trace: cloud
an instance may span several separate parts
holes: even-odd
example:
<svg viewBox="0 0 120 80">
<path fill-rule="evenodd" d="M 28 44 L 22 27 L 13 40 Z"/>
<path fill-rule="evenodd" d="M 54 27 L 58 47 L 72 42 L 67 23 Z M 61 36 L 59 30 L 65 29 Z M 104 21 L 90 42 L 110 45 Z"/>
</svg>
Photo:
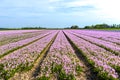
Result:
<svg viewBox="0 0 120 80">
<path fill-rule="evenodd" d="M 26 0 L 1 0 L 0 3 L 0 20 L 1 22 L 3 18 L 6 19 L 7 19 L 7 17 L 13 20 L 20 19 L 26 19 L 25 21 L 29 21 L 27 19 L 34 19 L 35 22 L 35 19 L 37 23 L 39 17 L 41 19 L 45 19 L 46 20 L 41 20 L 38 22 L 46 23 L 42 21 L 51 22 L 50 26 L 51 25 L 52 25 L 52 20 L 54 21 L 55 19 L 56 23 L 53 23 L 54 25 L 57 24 L 56 25 L 61 22 L 61 25 L 66 22 L 67 24 L 76 23 L 80 24 L 80 23 L 85 25 L 88 24 L 98 23 L 102 22 L 109 23 L 119 23 L 120 21 L 120 10 L 119 12 L 120 4 L 119 6 L 120 1 L 118 0 L 28 0 L 30 1 Z M 30 21 L 26 23 L 31 23 Z M 21 23 L 23 23 L 22 20 L 21 21 Z"/>
<path fill-rule="evenodd" d="M 92 14 L 93 18 L 95 16 L 102 20 L 105 19 L 104 21 L 108 22 L 107 21 L 113 22 L 111 21 L 119 23 L 120 19 L 120 15 L 119 17 L 120 13 L 120 10 L 119 12 L 120 4 L 119 6 L 120 1 L 118 0 L 75 0 L 73 1 L 72 1 L 64 3 L 64 8 L 66 8 L 72 11 L 71 12 L 70 14 L 73 13 L 75 13 L 76 16 L 77 12 L 79 16 L 79 14 L 82 15 L 79 13 L 84 13 L 84 15 L 91 14 Z M 74 10 L 71 9 L 75 8 L 74 9 Z"/>
<path fill-rule="evenodd" d="M 116 20 L 119 19 L 120 21 L 120 15 L 119 17 L 120 11 L 119 12 L 120 4 L 119 6 L 120 1 L 118 0 L 101 0 L 97 2 L 96 0 L 96 3 L 93 5 L 98 9 L 98 13 L 96 10 L 97 14 L 106 16 L 107 18 L 116 19 Z"/>
<path fill-rule="evenodd" d="M 30 1 L 26 0 L 11 0 L 13 1 L 7 0 L 5 0 L 1 2 L 0 5 L 0 11 L 1 11 L 0 15 L 6 16 L 10 15 L 8 16 L 17 16 L 15 17 L 21 16 L 25 17 L 25 16 L 29 17 L 27 16 L 38 16 L 38 17 L 42 15 L 43 14 L 48 14 L 54 11 L 54 7 L 50 5 L 50 2 L 48 1 L 34 0 L 28 0 Z M 13 14 L 15 15 L 12 15 Z"/>
</svg>

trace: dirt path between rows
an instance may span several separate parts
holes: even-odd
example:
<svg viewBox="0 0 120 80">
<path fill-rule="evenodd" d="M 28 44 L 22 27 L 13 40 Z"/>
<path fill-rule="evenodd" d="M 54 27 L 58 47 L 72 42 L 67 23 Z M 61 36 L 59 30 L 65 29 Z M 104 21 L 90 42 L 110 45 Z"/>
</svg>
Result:
<svg viewBox="0 0 120 80">
<path fill-rule="evenodd" d="M 87 77 L 86 80 L 98 80 L 96 76 L 97 75 L 92 72 L 92 68 L 85 58 L 83 54 L 82 56 L 82 54 L 79 50 L 78 47 L 75 46 L 75 45 L 67 35 L 63 32 L 65 35 L 67 39 L 71 45 L 73 49 L 74 50 L 76 55 L 80 61 L 83 65 L 83 73 L 85 76 L 83 77 Z M 81 80 L 81 79 L 80 78 L 80 80 Z"/>
<path fill-rule="evenodd" d="M 43 61 L 46 57 L 49 50 L 54 41 L 55 40 L 58 33 L 54 36 L 54 37 L 49 43 L 43 50 L 40 54 L 39 58 L 35 61 L 34 65 L 30 71 L 25 72 L 21 72 L 17 73 L 11 78 L 9 79 L 12 80 L 35 80 L 36 76 L 38 75 L 40 71 L 41 65 Z"/>
</svg>

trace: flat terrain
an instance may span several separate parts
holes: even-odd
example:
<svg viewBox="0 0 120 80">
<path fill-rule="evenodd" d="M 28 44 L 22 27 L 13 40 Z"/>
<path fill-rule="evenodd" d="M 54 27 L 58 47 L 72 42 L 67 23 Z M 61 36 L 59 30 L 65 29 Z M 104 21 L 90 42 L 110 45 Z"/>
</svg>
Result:
<svg viewBox="0 0 120 80">
<path fill-rule="evenodd" d="M 116 30 L 112 31 L 100 30 L 7 30 L 4 31 L 0 31 L 0 80 L 120 80 L 120 31 L 116 31 Z"/>
</svg>

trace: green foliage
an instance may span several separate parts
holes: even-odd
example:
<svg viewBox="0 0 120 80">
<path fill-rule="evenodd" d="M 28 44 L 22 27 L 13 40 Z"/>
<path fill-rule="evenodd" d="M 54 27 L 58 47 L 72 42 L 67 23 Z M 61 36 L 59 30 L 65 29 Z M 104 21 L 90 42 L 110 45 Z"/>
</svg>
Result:
<svg viewBox="0 0 120 80">
<path fill-rule="evenodd" d="M 53 63 L 52 66 L 51 70 L 52 72 L 53 73 L 57 75 L 57 79 L 60 80 L 76 80 L 74 76 L 74 75 L 71 74 L 69 75 L 68 76 L 62 68 L 62 65 L 60 65 Z"/>
<path fill-rule="evenodd" d="M 0 28 L 0 30 L 19 30 L 16 28 Z"/>
<path fill-rule="evenodd" d="M 25 63 L 27 64 L 21 64 L 17 67 L 19 68 L 16 68 L 17 73 L 18 72 L 27 71 L 32 70 L 30 69 L 34 66 L 33 65 L 29 65 L 29 63 Z"/>
<path fill-rule="evenodd" d="M 63 80 L 67 79 L 67 76 L 64 71 L 60 71 L 57 75 L 58 80 Z"/>
<path fill-rule="evenodd" d="M 108 73 L 107 72 L 103 72 L 99 67 L 93 69 L 94 74 L 97 74 L 98 79 L 101 80 L 119 80 L 112 77 L 113 76 L 108 76 Z"/>
<path fill-rule="evenodd" d="M 99 80 L 119 80 L 114 78 L 112 76 L 108 76 L 108 73 L 104 72 L 100 72 L 98 75 Z"/>
<path fill-rule="evenodd" d="M 76 68 L 76 72 L 79 74 L 83 71 L 81 66 L 77 65 Z"/>
<path fill-rule="evenodd" d="M 87 59 L 88 62 L 93 68 L 95 64 L 95 62 L 91 61 L 93 60 Z"/>
<path fill-rule="evenodd" d="M 8 80 L 6 79 L 8 79 L 7 76 L 7 71 L 4 70 L 4 65 L 2 64 L 0 64 L 0 79 Z"/>
<path fill-rule="evenodd" d="M 79 29 L 79 26 L 75 25 L 71 26 L 71 29 Z"/>
<path fill-rule="evenodd" d="M 45 71 L 48 71 L 48 67 L 46 65 L 45 67 Z"/>
<path fill-rule="evenodd" d="M 24 27 L 22 28 L 20 29 L 45 29 L 47 28 L 39 27 Z"/>
<path fill-rule="evenodd" d="M 58 76 L 58 80 L 76 80 L 74 76 L 75 75 L 70 74 L 70 75 L 65 74 L 65 72 L 63 71 L 61 71 Z"/>
<path fill-rule="evenodd" d="M 71 75 L 68 75 L 66 80 L 76 80 L 74 76 L 75 75 L 69 74 Z"/>
<path fill-rule="evenodd" d="M 60 65 L 53 63 L 52 66 L 51 71 L 54 73 L 60 73 L 62 69 L 62 65 Z"/>
<path fill-rule="evenodd" d="M 14 76 L 14 75 L 16 72 L 27 71 L 31 69 L 33 65 L 29 66 L 28 67 L 28 62 L 27 64 L 23 64 L 25 65 L 21 64 L 18 66 L 18 67 L 11 70 L 10 71 L 4 70 L 4 65 L 2 64 L 0 64 L 0 79 L 7 80 L 11 77 Z"/>
<path fill-rule="evenodd" d="M 113 67 L 119 74 L 120 76 L 120 66 L 113 66 Z"/>
<path fill-rule="evenodd" d="M 4 68 L 4 65 L 2 64 L 0 64 L 0 72 L 2 72 Z"/>
<path fill-rule="evenodd" d="M 103 72 L 105 73 L 100 73 L 98 74 L 98 78 L 102 80 L 107 80 L 108 79 L 107 75 L 108 77 L 108 73 Z"/>
<path fill-rule="evenodd" d="M 81 52 L 81 54 L 84 58 L 87 63 L 88 63 L 91 68 L 92 73 L 95 74 L 95 75 L 97 79 L 94 80 L 118 80 L 120 79 L 116 79 L 111 76 L 108 75 L 108 73 L 106 73 L 101 70 L 102 68 L 101 67 L 97 67 L 96 69 L 95 64 L 95 62 L 87 57 L 84 52 L 80 49 L 68 38 L 69 40 L 76 49 L 79 49 L 77 50 L 80 54 Z M 119 72 L 120 68 L 117 68 L 117 69 Z"/>
<path fill-rule="evenodd" d="M 35 79 L 38 80 L 49 80 L 49 77 L 43 76 L 42 77 Z"/>
<path fill-rule="evenodd" d="M 0 28 L 0 30 L 23 30 L 26 29 L 24 30 L 29 29 L 47 29 L 43 27 L 23 27 L 21 28 Z"/>
<path fill-rule="evenodd" d="M 113 28 L 113 29 L 116 28 L 116 29 L 120 28 L 120 24 L 117 25 L 117 24 L 110 25 L 106 24 L 95 24 L 97 25 L 86 26 L 83 28 L 88 29 L 102 29 Z"/>
</svg>

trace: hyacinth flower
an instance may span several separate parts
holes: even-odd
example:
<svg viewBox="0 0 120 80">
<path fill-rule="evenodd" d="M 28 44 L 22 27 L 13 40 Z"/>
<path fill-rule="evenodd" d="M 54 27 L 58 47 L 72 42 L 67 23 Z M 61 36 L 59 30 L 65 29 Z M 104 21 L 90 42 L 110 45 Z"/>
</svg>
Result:
<svg viewBox="0 0 120 80">
<path fill-rule="evenodd" d="M 115 43 L 119 45 L 120 45 L 120 41 L 119 36 L 120 38 L 120 33 L 118 32 L 114 32 L 100 31 L 86 31 L 82 30 L 84 31 L 74 31 L 75 33 L 79 33 L 80 36 L 80 34 L 88 36 L 99 39 L 109 42 Z"/>
<path fill-rule="evenodd" d="M 44 36 L 48 35 L 49 34 L 51 33 L 49 32 L 44 32 L 44 33 L 34 37 L 22 40 L 15 42 L 11 43 L 1 46 L 0 47 L 0 55 L 2 58 L 2 55 L 9 53 L 13 51 L 15 50 L 13 49 L 17 50 L 16 49 L 27 44 L 31 43 L 31 42 L 43 37 Z"/>
<path fill-rule="evenodd" d="M 104 38 L 109 39 L 113 39 L 120 40 L 120 32 L 117 32 L 113 31 L 115 32 L 110 31 L 112 32 L 108 31 L 102 31 L 96 30 L 98 31 L 94 30 L 69 30 L 75 33 L 78 33 L 86 35 L 93 37 L 95 37 L 101 39 L 106 39 Z"/>
<path fill-rule="evenodd" d="M 8 76 L 4 77 L 6 78 L 10 78 L 13 74 L 14 76 L 14 73 L 20 71 L 28 70 L 34 65 L 34 61 L 38 58 L 36 57 L 39 56 L 41 52 L 47 45 L 55 35 L 57 32 L 53 32 L 55 33 L 52 33 L 49 35 L 31 44 L 30 44 L 27 46 L 17 50 L 8 55 L 7 55 L 1 59 L 0 58 L 0 63 L 4 65 L 4 70 L 7 71 Z"/>
<path fill-rule="evenodd" d="M 9 79 L 11 76 L 11 80 L 13 80 L 12 76 L 14 79 L 18 79 L 18 78 L 22 80 L 29 79 L 48 80 L 86 80 L 87 76 L 86 72 L 89 73 L 84 63 L 87 63 L 92 66 L 90 66 L 91 71 L 96 74 L 95 78 L 96 77 L 101 80 L 119 80 L 120 76 L 120 56 L 115 54 L 115 53 L 119 53 L 119 47 L 120 33 L 118 32 L 99 31 L 85 30 L 38 30 L 30 30 L 26 31 L 27 30 L 19 32 L 19 31 L 4 32 L 0 32 L 0 41 L 3 40 L 11 38 L 20 37 L 21 37 L 21 41 L 19 38 L 16 42 L 9 42 L 4 45 L 0 46 L 1 55 L 12 49 L 16 48 L 25 44 L 29 44 L 10 52 L 10 54 L 4 55 L 6 56 L 0 58 L 0 79 Z M 36 63 L 38 59 L 38 63 L 37 63 L 40 67 L 40 73 L 38 70 L 38 74 L 29 78 L 28 78 L 31 74 L 32 73 L 28 74 L 34 67 L 33 67 Z M 38 58 L 42 52 L 42 51 L 47 50 L 46 54 L 41 61 Z M 76 54 L 76 49 L 78 49 L 77 53 L 84 56 L 82 59 L 85 58 L 86 62 L 80 59 Z M 46 49 L 46 47 L 53 39 L 58 32 L 57 38 L 56 36 L 55 40 L 51 44 L 50 48 Z M 16 74 L 19 75 L 19 73 L 27 73 L 24 75 L 16 76 Z M 7 47 L 2 47 L 2 46 L 6 46 Z M 75 46 L 75 48 L 72 47 Z M 39 64 L 40 61 L 40 66 Z"/>
<path fill-rule="evenodd" d="M 109 52 L 108 52 L 102 48 L 100 48 L 100 47 L 95 45 L 88 42 L 83 39 L 79 38 L 78 37 L 74 35 L 69 33 L 70 32 L 65 31 L 65 32 L 69 38 L 74 42 L 72 43 L 76 43 L 74 44 L 83 52 L 81 53 L 85 53 L 84 54 L 88 59 L 89 60 L 95 63 L 93 64 L 96 69 L 97 67 L 99 74 L 99 75 L 103 77 L 103 76 L 103 73 L 104 74 L 106 74 L 106 76 L 104 76 L 105 77 L 109 78 L 107 79 L 111 78 L 112 75 L 112 78 L 118 79 L 118 74 L 113 67 L 111 67 L 108 63 L 103 61 L 103 60 L 100 59 L 100 57 L 97 57 L 100 55 L 101 57 L 101 53 L 110 55 L 114 55 L 112 54 Z"/>
<path fill-rule="evenodd" d="M 65 79 L 70 80 L 68 79 L 72 80 L 76 80 L 74 79 L 78 80 L 80 79 L 84 80 L 87 78 L 83 76 L 85 76 L 85 72 L 84 74 L 82 71 L 83 64 L 80 61 L 75 54 L 75 53 L 70 44 L 67 40 L 65 36 L 62 31 L 60 31 L 56 39 L 50 48 L 50 49 L 47 56 L 44 60 L 41 65 L 41 69 L 40 73 L 37 77 L 39 78 L 37 79 L 42 79 L 44 77 L 51 79 L 50 80 L 54 79 L 55 80 L 59 79 L 61 80 Z"/>
<path fill-rule="evenodd" d="M 76 33 L 73 33 L 78 37 L 83 38 L 85 40 L 97 45 L 98 46 L 99 46 L 106 49 L 107 50 L 111 51 L 112 52 L 114 53 L 112 54 L 120 55 L 119 51 L 120 53 L 120 46 L 114 43 L 105 41 L 103 40 L 98 39 L 87 36 L 83 35 L 80 35 Z"/>
<path fill-rule="evenodd" d="M 0 46 L 14 42 L 18 42 L 17 41 L 29 38 L 36 36 L 42 33 L 44 31 L 40 30 L 42 31 L 34 30 L 26 30 L 28 31 L 24 30 L 26 31 L 22 30 L 24 31 L 20 30 L 15 30 L 17 31 L 1 31 L 0 34 L 0 43 L 1 41 Z"/>
</svg>

